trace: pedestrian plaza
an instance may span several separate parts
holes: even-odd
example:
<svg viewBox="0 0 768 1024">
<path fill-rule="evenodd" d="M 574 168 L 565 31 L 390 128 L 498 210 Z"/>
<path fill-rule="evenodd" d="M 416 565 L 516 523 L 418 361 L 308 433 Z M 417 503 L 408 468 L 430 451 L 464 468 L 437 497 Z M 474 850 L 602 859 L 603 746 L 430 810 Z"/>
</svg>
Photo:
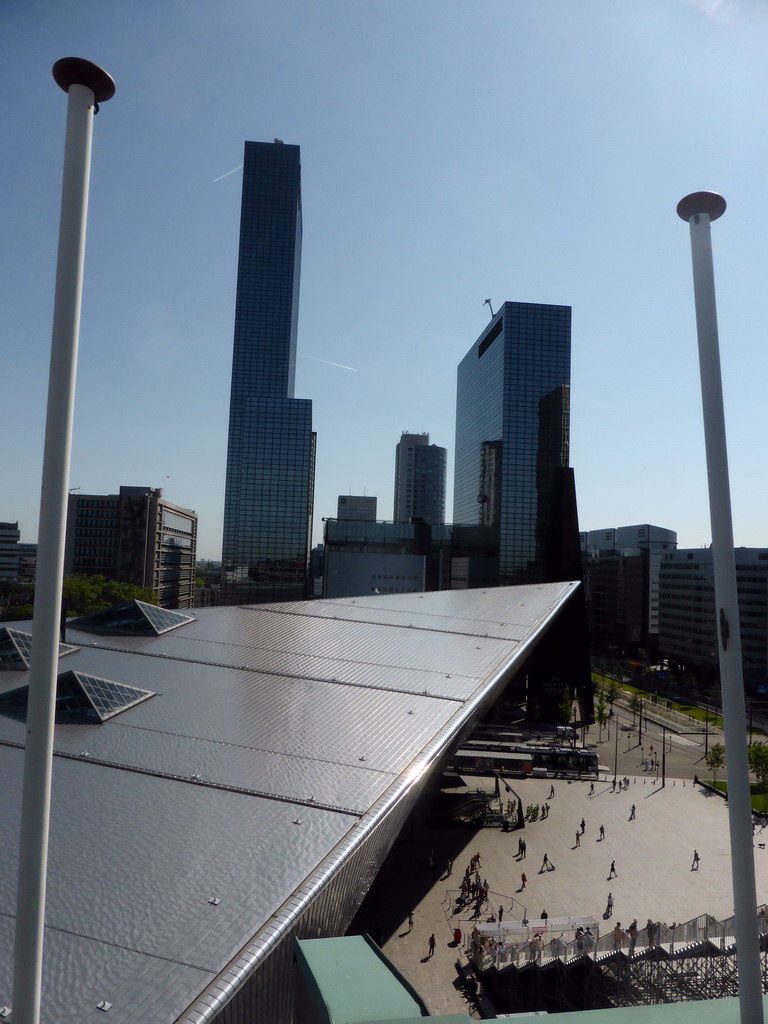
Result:
<svg viewBox="0 0 768 1024">
<path fill-rule="evenodd" d="M 631 775 L 626 790 L 612 787 L 612 773 L 602 773 L 590 796 L 590 782 L 542 779 L 508 780 L 523 805 L 549 803 L 549 815 L 527 823 L 523 830 L 442 828 L 416 824 L 394 850 L 365 908 L 368 929 L 380 931 L 385 953 L 424 998 L 433 1015 L 468 1011 L 458 980 L 457 961 L 466 964 L 467 933 L 504 907 L 503 922 L 510 927 L 527 920 L 532 927 L 545 913 L 550 921 L 595 919 L 601 936 L 609 935 L 619 921 L 625 930 L 635 918 L 642 929 L 648 919 L 670 927 L 706 913 L 721 921 L 733 914 L 727 804 L 689 779 L 667 779 L 665 785 L 646 773 Z M 479 874 L 489 887 L 488 904 L 476 918 L 471 904 L 465 912 L 453 913 L 466 867 L 475 853 L 480 853 Z M 754 836 L 758 903 L 768 899 L 768 856 L 760 830 Z M 467 785 L 493 791 L 492 778 L 464 776 Z M 428 957 L 428 939 L 436 934 L 436 953 Z M 520 836 L 526 840 L 526 857 L 518 857 Z M 431 850 L 436 850 L 438 868 L 428 868 Z M 586 825 L 578 846 L 574 841 L 583 818 Z M 604 917 L 609 894 L 614 902 L 610 917 Z M 455 944 L 454 928 L 462 929 L 462 943 Z M 697 868 L 692 864 L 695 849 L 701 858 Z M 413 928 L 408 927 L 408 911 L 413 910 Z M 612 860 L 617 874 L 608 879 Z M 521 888 L 521 874 L 526 873 L 527 885 Z M 453 859 L 451 874 L 447 874 L 448 858 Z"/>
</svg>

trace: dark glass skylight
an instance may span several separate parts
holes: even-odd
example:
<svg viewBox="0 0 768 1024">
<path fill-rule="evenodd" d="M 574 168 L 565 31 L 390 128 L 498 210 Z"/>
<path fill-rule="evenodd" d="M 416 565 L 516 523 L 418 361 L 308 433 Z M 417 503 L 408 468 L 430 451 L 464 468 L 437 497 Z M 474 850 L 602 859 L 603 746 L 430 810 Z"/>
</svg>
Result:
<svg viewBox="0 0 768 1024">
<path fill-rule="evenodd" d="M 140 703 L 155 695 L 153 692 L 72 670 L 58 676 L 56 690 L 56 722 L 103 722 Z M 25 686 L 14 690 L 0 696 L 0 711 L 15 717 L 25 718 L 29 688 Z"/>
<path fill-rule="evenodd" d="M 118 606 L 78 618 L 72 623 L 75 628 L 86 632 L 103 633 L 126 633 L 146 636 L 159 635 L 196 620 L 192 617 L 179 612 L 161 608 L 138 600 L 135 600 Z"/>
<path fill-rule="evenodd" d="M 28 669 L 30 664 L 32 635 L 26 632 L 3 626 L 0 630 L 0 669 Z M 78 651 L 78 647 L 60 642 L 59 647 L 59 657 Z"/>
</svg>

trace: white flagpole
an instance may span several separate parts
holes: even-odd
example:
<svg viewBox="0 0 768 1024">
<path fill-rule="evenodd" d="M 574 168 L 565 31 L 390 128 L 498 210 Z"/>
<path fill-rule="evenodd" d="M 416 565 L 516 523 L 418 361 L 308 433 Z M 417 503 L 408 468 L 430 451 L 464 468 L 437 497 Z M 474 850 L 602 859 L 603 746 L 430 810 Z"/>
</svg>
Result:
<svg viewBox="0 0 768 1024">
<path fill-rule="evenodd" d="M 710 224 L 724 213 L 727 202 L 716 193 L 700 192 L 687 195 L 677 206 L 678 215 L 690 225 L 695 305 L 697 327 L 710 510 L 719 657 L 728 782 L 728 802 L 741 1024 L 763 1024 L 763 1014 L 752 823 L 740 628 L 718 334 Z"/>
<path fill-rule="evenodd" d="M 113 97 L 115 88 L 112 78 L 100 67 L 80 58 L 64 58 L 53 65 L 53 78 L 68 95 L 66 132 L 43 469 L 37 570 L 21 815 L 12 1011 L 15 1024 L 38 1024 L 40 1017 L 43 941 L 52 766 L 54 716 L 72 422 L 80 315 L 93 114 L 97 104 Z"/>
</svg>

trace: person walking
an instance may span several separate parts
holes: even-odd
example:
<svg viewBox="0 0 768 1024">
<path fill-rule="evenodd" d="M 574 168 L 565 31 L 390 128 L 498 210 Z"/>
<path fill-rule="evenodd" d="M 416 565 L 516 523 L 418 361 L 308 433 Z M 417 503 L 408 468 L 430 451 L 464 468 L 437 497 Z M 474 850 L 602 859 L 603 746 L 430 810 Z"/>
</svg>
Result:
<svg viewBox="0 0 768 1024">
<path fill-rule="evenodd" d="M 522 840 L 522 858 L 525 858 L 527 854 L 527 844 L 526 840 Z"/>
<path fill-rule="evenodd" d="M 631 807 L 630 815 L 628 820 L 630 821 L 635 820 L 636 816 L 636 808 L 634 804 Z"/>
<path fill-rule="evenodd" d="M 545 870 L 550 871 L 550 864 L 547 853 L 545 853 L 543 859 L 542 865 L 539 873 L 541 873 Z"/>
<path fill-rule="evenodd" d="M 617 872 L 615 866 L 615 860 L 612 860 L 611 862 L 608 879 L 616 876 Z"/>
<path fill-rule="evenodd" d="M 526 886 L 527 880 L 526 874 L 522 872 L 521 879 L 521 890 L 524 890 Z"/>
<path fill-rule="evenodd" d="M 599 840 L 597 841 L 601 841 L 604 840 L 605 836 L 605 829 L 604 825 L 600 824 L 602 825 L 599 828 Z"/>
<path fill-rule="evenodd" d="M 554 784 L 551 784 L 550 794 L 549 795 L 549 799 L 553 799 L 555 796 L 555 791 Z"/>
<path fill-rule="evenodd" d="M 589 795 L 590 797 L 595 794 L 594 793 L 594 781 L 592 781 L 590 785 Z"/>
<path fill-rule="evenodd" d="M 611 892 L 609 892 L 606 905 L 606 912 L 605 910 L 606 917 L 610 917 L 612 915 L 614 904 L 614 900 Z"/>
<path fill-rule="evenodd" d="M 413 911 L 408 911 L 408 932 L 410 933 L 413 928 L 414 918 Z"/>
<path fill-rule="evenodd" d="M 580 830 L 582 835 L 585 833 L 586 825 L 585 819 L 582 817 L 580 824 Z"/>
<path fill-rule="evenodd" d="M 616 785 L 617 781 L 616 778 L 613 778 L 612 783 L 612 793 L 614 793 L 616 789 Z"/>
<path fill-rule="evenodd" d="M 700 858 L 697 850 L 694 850 L 692 865 L 691 866 L 691 870 L 698 870 L 699 866 Z"/>
<path fill-rule="evenodd" d="M 436 942 L 434 933 L 432 933 L 428 941 L 428 957 L 433 957 L 435 950 Z"/>
<path fill-rule="evenodd" d="M 452 874 L 453 863 L 453 859 L 449 857 L 447 863 L 446 875 L 449 876 Z"/>
<path fill-rule="evenodd" d="M 580 833 L 578 830 L 575 834 L 575 848 L 578 848 L 580 845 Z"/>
</svg>

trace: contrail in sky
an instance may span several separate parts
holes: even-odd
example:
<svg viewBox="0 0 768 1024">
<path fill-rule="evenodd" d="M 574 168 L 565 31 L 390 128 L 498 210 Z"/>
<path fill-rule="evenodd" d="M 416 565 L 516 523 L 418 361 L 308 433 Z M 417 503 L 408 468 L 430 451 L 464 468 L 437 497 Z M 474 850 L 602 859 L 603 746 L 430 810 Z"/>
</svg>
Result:
<svg viewBox="0 0 768 1024">
<path fill-rule="evenodd" d="M 312 359 L 316 361 L 322 362 L 328 365 L 334 366 L 355 372 L 358 372 L 356 368 L 354 368 L 341 364 L 327 360 L 302 353 L 306 359 L 307 358 Z"/>
<path fill-rule="evenodd" d="M 232 174 L 241 169 L 242 169 L 243 165 L 242 164 L 225 173 L 214 179 L 212 183 L 215 183 Z"/>
</svg>

